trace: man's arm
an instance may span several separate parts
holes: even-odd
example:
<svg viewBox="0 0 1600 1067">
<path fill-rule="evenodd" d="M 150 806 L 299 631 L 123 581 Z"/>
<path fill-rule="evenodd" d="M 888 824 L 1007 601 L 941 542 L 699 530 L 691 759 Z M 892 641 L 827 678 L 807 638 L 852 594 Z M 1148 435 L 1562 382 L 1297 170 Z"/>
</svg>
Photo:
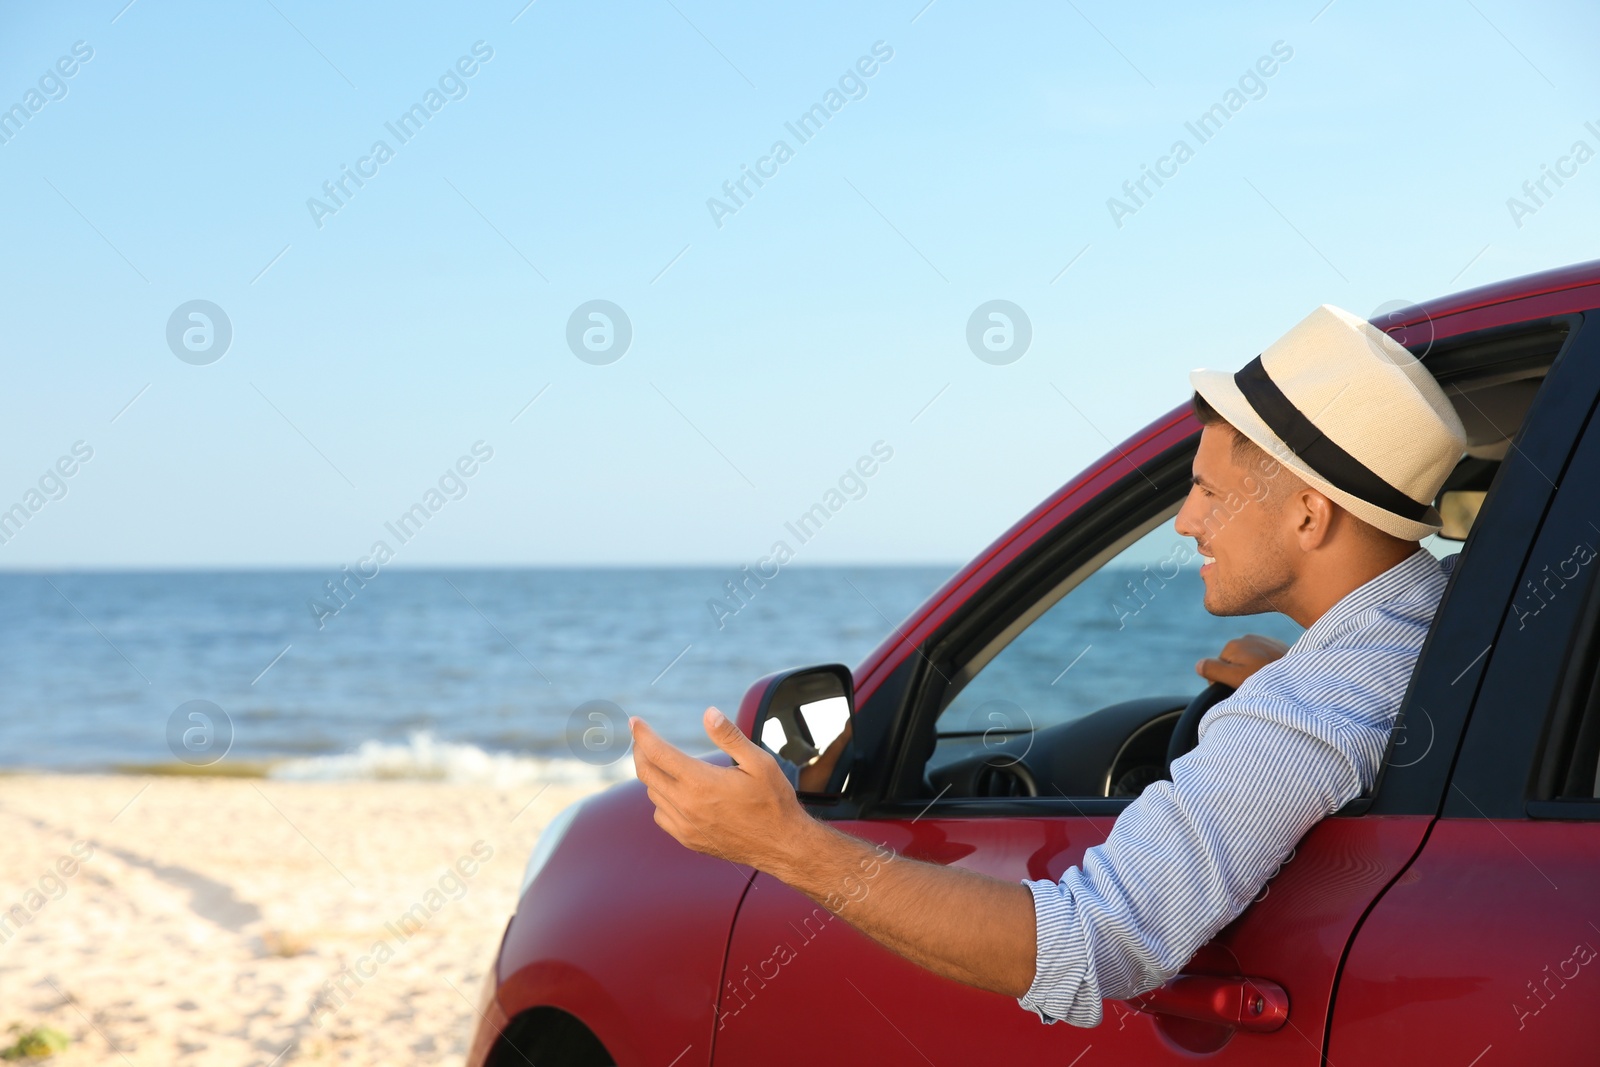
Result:
<svg viewBox="0 0 1600 1067">
<path fill-rule="evenodd" d="M 766 871 L 835 913 L 885 947 L 935 973 L 986 990 L 1020 998 L 1034 980 L 1035 920 L 1031 894 L 1024 886 L 956 868 L 893 856 L 889 863 L 868 843 L 806 817 L 809 826 L 787 857 Z M 852 900 L 851 893 L 858 886 L 863 887 Z"/>
<path fill-rule="evenodd" d="M 984 989 L 1019 998 L 1034 983 L 1035 915 L 1031 892 L 1020 883 L 1003 881 L 956 868 L 895 857 L 888 861 L 872 845 L 813 820 L 801 807 L 790 784 L 771 755 L 748 739 L 716 709 L 707 709 L 704 726 L 714 743 L 738 762 L 731 768 L 716 767 L 678 751 L 637 718 L 632 720 L 636 770 L 656 807 L 655 822 L 689 848 L 749 865 L 785 882 L 892 950 L 935 973 Z"/>
<path fill-rule="evenodd" d="M 1125 999 L 1149 990 L 1178 971 L 1198 948 L 1247 906 L 1309 828 L 1369 784 L 1416 650 L 1400 646 L 1366 651 L 1368 672 L 1345 679 L 1349 649 L 1304 652 L 1295 672 L 1276 668 L 1213 709 L 1199 747 L 1173 764 L 1173 782 L 1156 781 L 1118 817 L 1109 837 L 1057 880 L 1038 879 L 1015 885 L 963 870 L 899 859 L 885 865 L 858 903 L 840 907 L 840 892 L 875 854 L 870 846 L 810 819 L 772 759 L 714 709 L 706 711 L 706 733 L 739 765 L 720 769 L 681 753 L 634 718 L 635 764 L 656 808 L 655 821 L 687 847 L 756 867 L 793 886 L 887 947 L 942 976 L 1013 996 L 1043 1019 L 1093 1027 L 1101 1021 L 1101 998 Z"/>
</svg>

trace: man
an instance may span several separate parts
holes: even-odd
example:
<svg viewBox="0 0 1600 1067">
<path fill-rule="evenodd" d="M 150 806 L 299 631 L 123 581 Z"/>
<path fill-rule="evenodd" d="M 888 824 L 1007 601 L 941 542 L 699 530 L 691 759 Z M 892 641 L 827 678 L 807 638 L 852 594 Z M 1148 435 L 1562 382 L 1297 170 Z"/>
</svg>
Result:
<svg viewBox="0 0 1600 1067">
<path fill-rule="evenodd" d="M 1191 371 L 1195 410 L 1203 425 L 1189 494 L 1174 526 L 1198 543 L 1207 611 L 1226 616 L 1279 611 L 1307 629 L 1283 656 L 1264 639 L 1246 638 L 1196 669 L 1239 686 L 1202 719 L 1198 747 L 1172 764 L 1172 780 L 1152 783 L 1118 818 L 1109 837 L 1057 880 L 1007 882 L 955 868 L 897 858 L 879 868 L 872 891 L 842 917 L 881 944 L 936 973 L 1012 997 L 1047 1021 L 1094 1027 L 1102 1019 L 1102 999 L 1136 997 L 1176 974 L 1197 950 L 1245 908 L 1312 825 L 1373 786 L 1401 699 L 1454 560 L 1437 561 L 1417 542 L 1440 527 L 1432 502 L 1466 447 L 1463 427 L 1438 383 L 1404 348 L 1360 318 L 1325 304 L 1237 373 Z M 712 708 L 704 715 L 707 733 L 738 765 L 722 769 L 684 755 L 634 718 L 635 762 L 663 828 L 690 848 L 754 866 L 824 904 L 839 886 L 878 857 L 872 846 L 809 817 L 774 759 Z"/>
</svg>

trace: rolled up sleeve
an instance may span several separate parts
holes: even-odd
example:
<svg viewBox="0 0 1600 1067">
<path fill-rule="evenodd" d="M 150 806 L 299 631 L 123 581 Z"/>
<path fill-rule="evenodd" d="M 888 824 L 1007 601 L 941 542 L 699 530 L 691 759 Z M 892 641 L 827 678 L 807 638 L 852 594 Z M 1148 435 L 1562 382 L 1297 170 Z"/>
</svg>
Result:
<svg viewBox="0 0 1600 1067">
<path fill-rule="evenodd" d="M 1075 898 L 1052 880 L 1024 880 L 1032 894 L 1036 923 L 1036 973 L 1032 984 L 1018 1005 L 1038 1013 L 1042 1022 L 1051 1023 L 1063 1019 L 1076 1026 L 1095 1027 L 1102 1021 L 1102 999 L 1093 969 L 1093 959 L 1086 946 L 1084 929 L 1077 916 Z"/>
</svg>

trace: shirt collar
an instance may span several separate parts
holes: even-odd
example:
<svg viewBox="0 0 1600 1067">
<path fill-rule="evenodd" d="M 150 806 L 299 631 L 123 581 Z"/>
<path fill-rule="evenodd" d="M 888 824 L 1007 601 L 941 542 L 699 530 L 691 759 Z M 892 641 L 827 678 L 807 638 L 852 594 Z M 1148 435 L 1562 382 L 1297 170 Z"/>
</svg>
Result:
<svg viewBox="0 0 1600 1067">
<path fill-rule="evenodd" d="M 1419 545 L 1412 554 L 1349 592 L 1332 606 L 1307 629 L 1297 642 L 1319 647 L 1334 638 L 1354 619 L 1370 607 L 1397 599 L 1405 592 L 1431 577 L 1441 575 L 1441 562 L 1430 552 Z"/>
</svg>

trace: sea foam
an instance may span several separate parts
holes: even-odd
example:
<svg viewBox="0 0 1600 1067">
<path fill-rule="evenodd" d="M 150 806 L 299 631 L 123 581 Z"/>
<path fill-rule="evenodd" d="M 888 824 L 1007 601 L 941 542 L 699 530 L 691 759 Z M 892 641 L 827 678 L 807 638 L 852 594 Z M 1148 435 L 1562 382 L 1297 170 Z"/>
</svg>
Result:
<svg viewBox="0 0 1600 1067">
<path fill-rule="evenodd" d="M 634 777 L 633 761 L 626 753 L 610 764 L 595 765 L 576 759 L 487 751 L 472 744 L 438 740 L 429 732 L 412 733 L 404 744 L 367 739 L 350 753 L 290 759 L 275 764 L 267 771 L 268 778 L 288 780 L 417 780 L 507 787 L 546 783 L 575 784 L 616 782 Z"/>
</svg>

